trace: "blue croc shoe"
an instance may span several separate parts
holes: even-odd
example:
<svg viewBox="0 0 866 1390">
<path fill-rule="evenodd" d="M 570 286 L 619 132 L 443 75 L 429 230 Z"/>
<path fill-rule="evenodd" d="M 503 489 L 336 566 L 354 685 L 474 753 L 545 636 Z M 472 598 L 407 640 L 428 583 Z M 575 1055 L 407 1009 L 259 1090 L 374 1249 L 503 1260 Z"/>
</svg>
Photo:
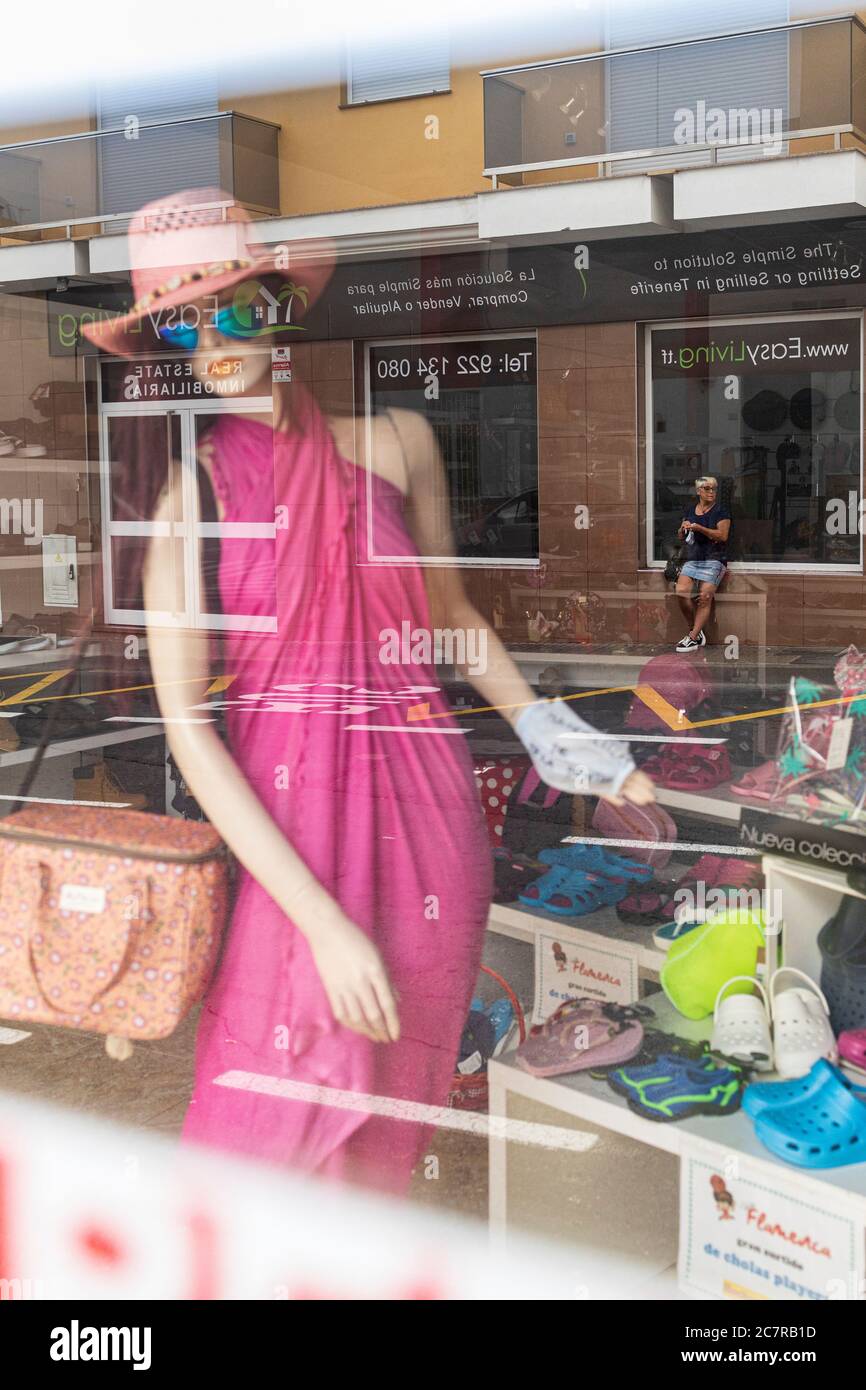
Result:
<svg viewBox="0 0 866 1390">
<path fill-rule="evenodd" d="M 838 1071 L 828 1061 L 820 1059 L 805 1076 L 782 1081 L 753 1083 L 747 1086 L 743 1096 L 742 1108 L 753 1118 L 767 1110 L 806 1099 L 814 1094 L 826 1081 L 829 1074 Z M 842 1085 L 850 1088 L 851 1084 L 842 1072 L 837 1072 Z"/>
<path fill-rule="evenodd" d="M 807 1093 L 782 1105 L 770 1105 L 762 1109 L 755 1119 L 755 1133 L 774 1155 L 801 1168 L 826 1169 L 866 1161 L 866 1090 L 852 1087 L 837 1067 L 821 1059 L 804 1080 L 814 1082 Z"/>
</svg>

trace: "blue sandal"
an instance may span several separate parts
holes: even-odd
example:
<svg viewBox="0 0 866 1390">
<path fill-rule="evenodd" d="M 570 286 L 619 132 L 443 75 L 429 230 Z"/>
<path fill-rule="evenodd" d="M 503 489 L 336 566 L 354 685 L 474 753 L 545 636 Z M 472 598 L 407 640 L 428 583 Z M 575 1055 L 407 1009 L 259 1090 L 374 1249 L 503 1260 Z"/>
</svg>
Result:
<svg viewBox="0 0 866 1390">
<path fill-rule="evenodd" d="M 558 845 L 541 851 L 538 856 L 540 861 L 552 865 L 563 865 L 572 869 L 603 874 L 612 877 L 624 877 L 640 881 L 650 881 L 654 872 L 651 865 L 620 856 L 599 845 L 572 843 Z"/>
<path fill-rule="evenodd" d="M 520 901 L 526 905 L 540 907 L 545 911 L 559 916 L 574 917 L 587 915 L 601 907 L 619 902 L 631 891 L 631 884 L 624 878 L 616 880 L 598 873 L 589 873 L 555 864 L 546 875 L 520 895 Z M 537 896 L 530 896 L 533 887 L 537 890 Z"/>
</svg>

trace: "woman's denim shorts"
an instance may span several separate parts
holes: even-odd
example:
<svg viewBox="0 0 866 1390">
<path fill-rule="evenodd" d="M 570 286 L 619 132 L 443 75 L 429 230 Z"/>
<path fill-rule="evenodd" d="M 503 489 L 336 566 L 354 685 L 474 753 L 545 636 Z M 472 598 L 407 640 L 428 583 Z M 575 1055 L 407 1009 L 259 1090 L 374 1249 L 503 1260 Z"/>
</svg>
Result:
<svg viewBox="0 0 866 1390">
<path fill-rule="evenodd" d="M 708 583 L 718 586 L 724 575 L 726 567 L 724 563 L 720 561 L 707 560 L 702 562 L 694 561 L 688 561 L 682 566 L 681 573 L 699 582 Z"/>
</svg>

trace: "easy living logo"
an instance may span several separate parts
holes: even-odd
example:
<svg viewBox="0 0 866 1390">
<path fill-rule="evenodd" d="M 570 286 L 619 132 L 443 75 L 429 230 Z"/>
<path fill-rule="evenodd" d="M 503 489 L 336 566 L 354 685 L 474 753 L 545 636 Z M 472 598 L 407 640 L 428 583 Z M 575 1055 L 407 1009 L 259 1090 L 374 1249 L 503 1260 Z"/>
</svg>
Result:
<svg viewBox="0 0 866 1390">
<path fill-rule="evenodd" d="M 225 333 L 235 339 L 254 339 L 289 330 L 302 331 L 302 326 L 291 321 L 295 301 L 305 310 L 309 299 L 309 290 L 304 286 L 288 281 L 274 293 L 259 279 L 251 279 L 240 284 L 234 292 L 231 303 L 231 322 Z M 197 330 L 204 326 L 225 327 L 224 310 L 214 295 L 201 300 L 151 311 L 148 317 L 156 335 L 162 330 L 176 333 L 180 330 Z"/>
<path fill-rule="evenodd" d="M 68 1327 L 56 1325 L 51 1332 L 50 1358 L 56 1361 L 122 1361 L 131 1362 L 134 1370 L 149 1370 L 151 1365 L 151 1327 L 107 1327 L 87 1326 L 81 1327 L 77 1319 L 73 1319 Z"/>
<path fill-rule="evenodd" d="M 307 288 L 289 282 L 281 286 L 275 296 L 262 282 L 251 280 L 240 285 L 232 298 L 235 317 L 245 330 L 244 336 L 257 337 L 278 332 L 286 328 L 300 329 L 300 325 L 291 323 L 292 306 L 296 299 L 304 309 L 309 297 Z"/>
<path fill-rule="evenodd" d="M 749 343 L 742 339 L 719 342 L 711 340 L 705 345 L 661 349 L 663 362 L 667 365 L 676 364 L 686 370 L 698 365 L 747 365 L 754 368 L 762 363 L 784 360 L 796 361 L 807 360 L 818 362 L 845 359 L 849 345 L 844 341 L 830 341 L 804 344 L 800 336 L 792 335 L 786 340 L 780 340 Z"/>
<path fill-rule="evenodd" d="M 786 369 L 809 373 L 840 372 L 860 374 L 860 317 L 851 314 L 829 315 L 812 319 L 786 317 L 756 322 L 731 322 L 729 327 L 664 329 L 652 332 L 652 368 L 654 376 L 679 376 L 683 374 L 720 379 L 739 373 L 773 376 Z"/>
</svg>

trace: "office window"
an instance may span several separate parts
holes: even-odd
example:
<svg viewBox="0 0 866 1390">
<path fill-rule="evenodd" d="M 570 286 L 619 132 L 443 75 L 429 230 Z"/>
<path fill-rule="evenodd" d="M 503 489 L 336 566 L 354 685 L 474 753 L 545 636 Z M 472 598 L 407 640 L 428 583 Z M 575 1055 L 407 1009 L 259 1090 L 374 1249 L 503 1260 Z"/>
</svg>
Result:
<svg viewBox="0 0 866 1390">
<path fill-rule="evenodd" d="M 346 100 L 348 104 L 364 104 L 450 90 L 450 46 L 446 36 L 423 35 L 414 40 L 401 40 L 400 45 L 383 48 L 381 43 L 368 48 L 354 41 L 349 47 L 346 60 Z"/>
<path fill-rule="evenodd" d="M 443 460 L 448 493 L 447 506 L 456 554 L 467 563 L 487 565 L 505 562 L 534 566 L 538 560 L 538 454 L 536 341 L 532 335 L 506 335 L 374 343 L 367 345 L 368 409 L 377 414 L 391 407 L 422 413 L 432 426 Z M 367 536 L 365 560 L 391 559 L 381 536 Z M 445 535 L 440 554 L 421 557 L 430 562 L 447 558 Z"/>
<path fill-rule="evenodd" d="M 705 473 L 719 477 L 720 499 L 732 513 L 729 560 L 795 571 L 821 566 L 859 571 L 861 562 L 861 316 L 857 314 L 816 314 L 805 317 L 729 320 L 654 326 L 647 329 L 648 420 L 647 546 L 651 564 L 662 565 L 675 541 L 679 522 L 695 498 L 694 480 Z"/>
</svg>

